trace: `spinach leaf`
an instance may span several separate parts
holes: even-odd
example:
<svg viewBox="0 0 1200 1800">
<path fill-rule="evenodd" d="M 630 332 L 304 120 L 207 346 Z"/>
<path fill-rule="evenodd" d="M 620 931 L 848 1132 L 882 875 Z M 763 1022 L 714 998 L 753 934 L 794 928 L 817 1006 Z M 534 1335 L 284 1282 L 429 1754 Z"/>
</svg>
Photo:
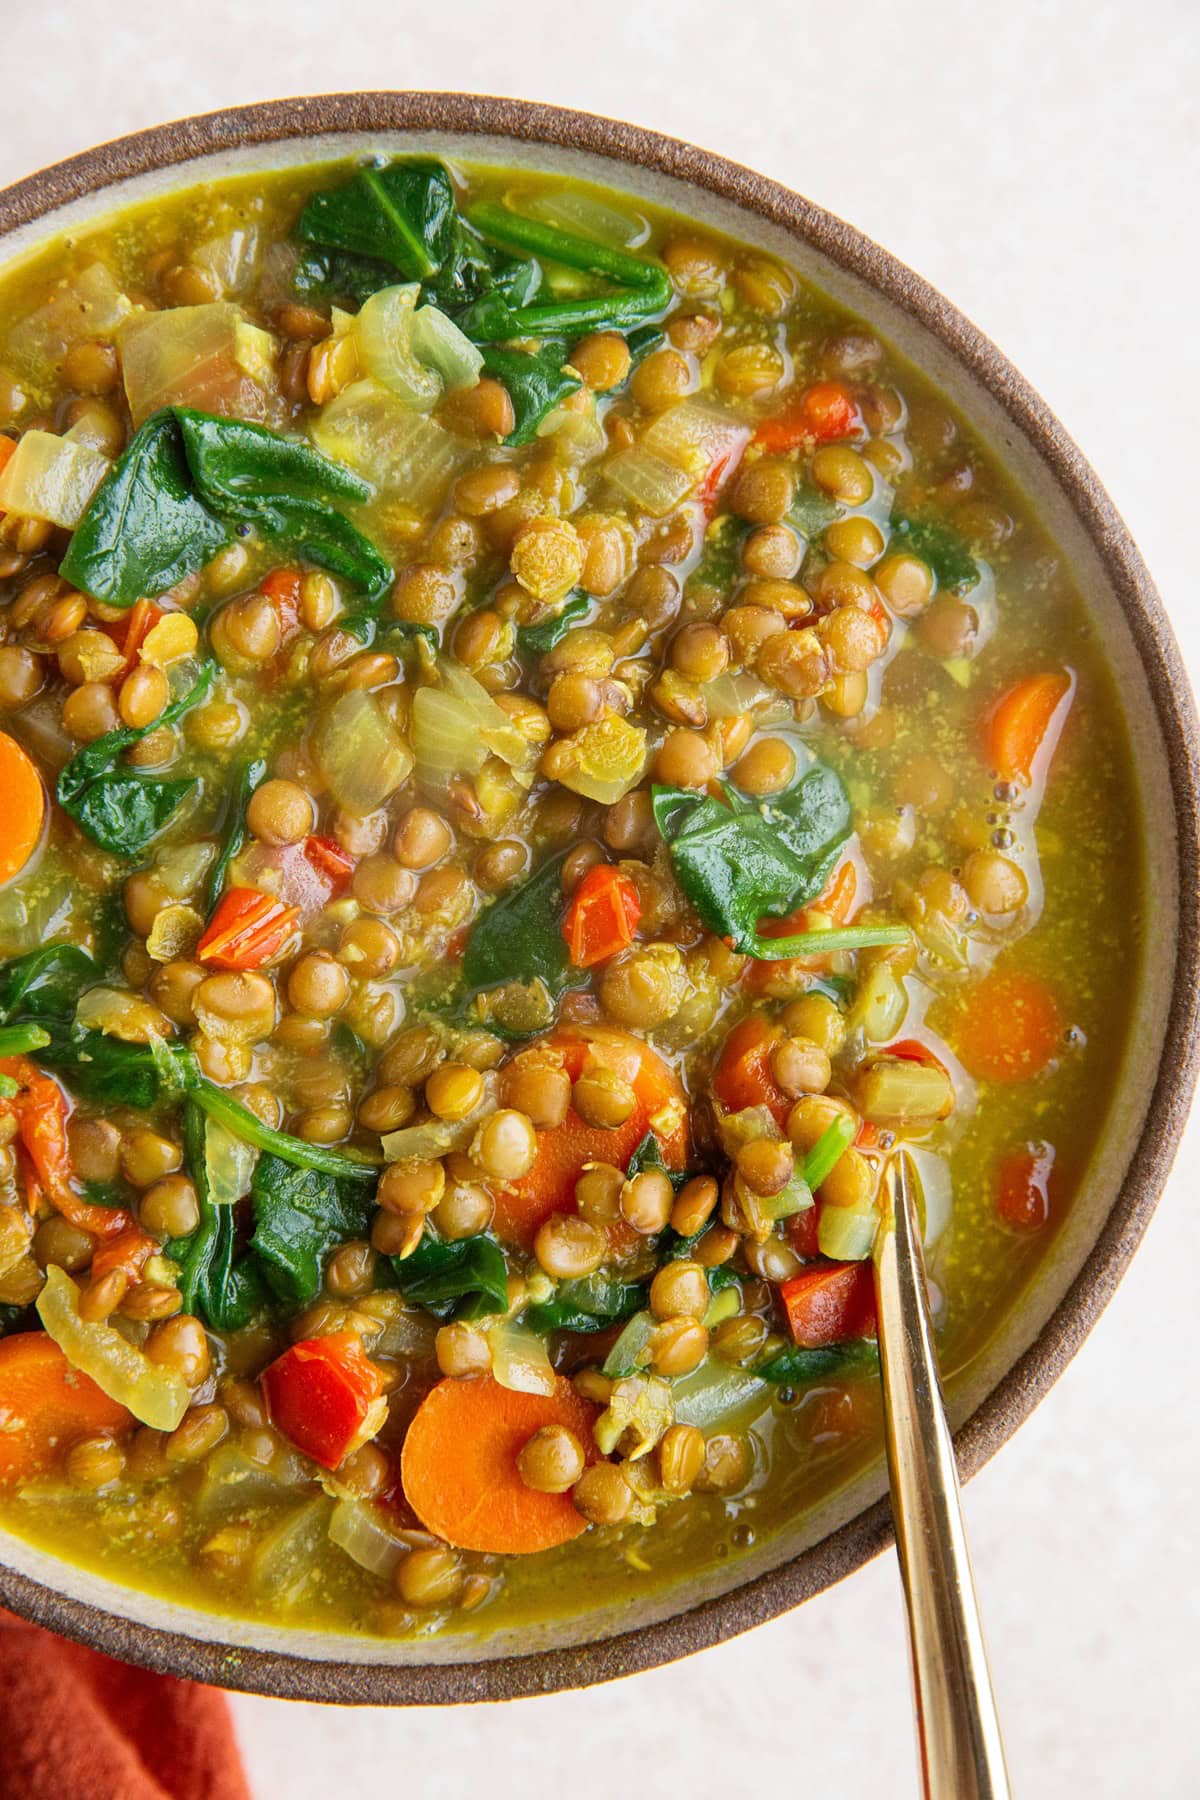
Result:
<svg viewBox="0 0 1200 1800">
<path fill-rule="evenodd" d="M 435 274 L 455 247 L 457 218 L 453 188 L 447 171 L 440 163 L 414 160 L 360 169 L 347 184 L 312 195 L 306 203 L 295 228 L 297 237 L 309 243 L 386 263 L 410 280 L 423 281 Z"/>
<path fill-rule="evenodd" d="M 613 1276 L 597 1273 L 587 1277 L 560 1283 L 549 1301 L 532 1304 L 525 1310 L 524 1319 L 531 1328 L 541 1334 L 554 1330 L 593 1333 L 632 1316 L 648 1303 L 646 1284 L 621 1281 Z"/>
<path fill-rule="evenodd" d="M 464 1302 L 473 1316 L 503 1312 L 508 1305 L 507 1270 L 503 1251 L 493 1238 L 481 1234 L 448 1242 L 427 1236 L 410 1257 L 391 1259 L 400 1293 L 411 1302 L 422 1306 L 437 1318 L 446 1318 L 458 1309 L 458 1302 Z"/>
<path fill-rule="evenodd" d="M 242 847 L 246 838 L 245 812 L 248 801 L 265 776 L 267 765 L 262 758 L 242 760 L 235 767 L 227 793 L 220 826 L 220 846 L 218 856 L 209 877 L 206 893 L 206 910 L 211 915 L 224 890 L 230 864 Z"/>
<path fill-rule="evenodd" d="M 73 1016 L 75 1003 L 83 987 L 98 977 L 99 971 L 91 957 L 78 946 L 67 943 L 50 944 L 0 966 L 0 1022 L 6 1022 L 15 1016 L 36 1018 L 46 1016 L 68 1019 Z"/>
<path fill-rule="evenodd" d="M 207 563 L 233 536 L 226 522 L 212 514 L 194 492 L 176 420 L 169 410 L 156 413 L 141 427 L 93 497 L 71 539 L 59 573 L 75 587 L 108 604 L 128 608 L 138 597 L 155 597 Z"/>
<path fill-rule="evenodd" d="M 688 1172 L 669 1169 L 665 1163 L 659 1141 L 654 1132 L 647 1132 L 630 1156 L 626 1173 L 628 1179 L 649 1169 L 666 1174 L 677 1192 L 685 1185 L 689 1178 Z"/>
<path fill-rule="evenodd" d="M 38 1051 L 49 1043 L 49 1034 L 40 1026 L 31 1021 L 10 1025 L 0 1025 L 0 1057 L 23 1056 Z M 0 1097 L 10 1098 L 18 1091 L 17 1086 L 7 1075 L 0 1078 L 4 1084 L 0 1089 Z"/>
<path fill-rule="evenodd" d="M 565 906 L 561 882 L 562 867 L 567 851 L 549 858 L 524 884 L 494 902 L 472 925 L 462 964 L 462 981 L 469 994 L 510 982 L 542 981 L 554 999 L 587 976 L 572 967 L 561 929 Z"/>
<path fill-rule="evenodd" d="M 626 336 L 626 342 L 630 357 L 630 374 L 649 355 L 666 343 L 666 336 L 661 326 L 654 324 L 643 324 L 628 332 Z"/>
<path fill-rule="evenodd" d="M 97 844 L 114 854 L 129 857 L 139 854 L 165 826 L 183 799 L 198 783 L 194 776 L 164 780 L 115 767 L 122 752 L 154 730 L 170 725 L 207 696 L 216 676 L 217 664 L 210 660 L 203 663 L 191 688 L 170 704 L 150 726 L 117 728 L 75 753 L 59 775 L 56 792 L 58 802 Z"/>
<path fill-rule="evenodd" d="M 787 521 L 806 539 L 815 536 L 838 516 L 839 510 L 837 503 L 815 488 L 801 485 L 797 489 L 786 515 Z"/>
<path fill-rule="evenodd" d="M 194 1058 L 189 1051 L 168 1049 L 165 1053 L 181 1089 L 191 1096 L 206 1114 L 216 1119 L 245 1142 L 291 1167 L 321 1173 L 339 1182 L 374 1186 L 379 1172 L 375 1165 L 320 1145 L 310 1144 L 267 1125 L 227 1091 L 200 1075 Z"/>
<path fill-rule="evenodd" d="M 980 578 L 979 568 L 960 535 L 947 525 L 894 512 L 890 522 L 892 537 L 889 550 L 909 550 L 932 569 L 941 588 L 967 590 L 977 584 Z"/>
<path fill-rule="evenodd" d="M 548 343 L 536 351 L 502 349 L 489 344 L 482 351 L 485 370 L 503 383 L 513 404 L 515 422 L 513 430 L 504 441 L 511 446 L 525 445 L 536 436 L 538 427 L 550 412 L 581 385 L 580 376 L 566 365 L 566 351 L 561 344 Z"/>
<path fill-rule="evenodd" d="M 488 296 L 478 307 L 467 310 L 457 322 L 478 343 L 501 341 L 514 338 L 635 326 L 665 309 L 672 297 L 671 283 L 663 267 L 627 252 L 525 217 L 497 204 L 484 202 L 472 208 L 467 221 L 490 242 L 525 251 L 618 284 L 614 292 L 578 299 L 538 302 L 517 307 L 498 304 L 495 296 Z"/>
<path fill-rule="evenodd" d="M 391 580 L 391 568 L 372 543 L 328 503 L 332 498 L 362 502 L 371 490 L 351 472 L 303 443 L 245 421 L 220 418 L 185 407 L 158 412 L 145 424 L 93 497 L 68 547 L 61 572 L 79 588 L 114 605 L 129 606 L 137 597 L 156 595 L 203 567 L 231 538 L 236 527 L 250 525 L 312 563 L 340 575 L 378 599 Z"/>
<path fill-rule="evenodd" d="M 782 1385 L 797 1385 L 838 1376 L 865 1373 L 878 1363 L 878 1346 L 874 1340 L 855 1340 L 824 1348 L 808 1348 L 792 1344 L 754 1367 L 753 1373 L 763 1380 Z"/>
<path fill-rule="evenodd" d="M 292 290 L 302 300 L 350 300 L 357 307 L 376 292 L 395 283 L 395 270 L 385 263 L 373 258 L 322 249 L 309 244 L 301 252 L 292 275 Z"/>
<path fill-rule="evenodd" d="M 516 636 L 516 646 L 521 653 L 532 658 L 540 657 L 554 648 L 574 625 L 586 618 L 591 609 L 591 598 L 579 590 L 567 596 L 560 611 L 552 617 L 536 625 L 519 627 Z"/>
<path fill-rule="evenodd" d="M 23 1306 L 12 1303 L 0 1303 L 0 1338 L 28 1331 L 40 1330 L 40 1320 L 33 1305 Z"/>
<path fill-rule="evenodd" d="M 127 1043 L 98 1031 L 75 1032 L 68 1019 L 46 1019 L 45 1024 L 51 1042 L 38 1052 L 38 1061 L 62 1073 L 74 1094 L 102 1105 L 127 1105 L 143 1112 L 154 1108 L 161 1095 L 161 1078 L 151 1050 L 147 1046 Z"/>
<path fill-rule="evenodd" d="M 366 1235 L 373 1202 L 359 1185 L 335 1179 L 317 1170 L 297 1168 L 273 1155 L 263 1154 L 256 1165 L 250 1185 L 255 1227 L 250 1243 L 268 1285 L 285 1303 L 298 1308 L 311 1302 L 320 1287 L 325 1259 L 341 1242 Z"/>
<path fill-rule="evenodd" d="M 188 1237 L 172 1241 L 168 1252 L 181 1269 L 178 1284 L 187 1310 L 218 1330 L 236 1330 L 247 1324 L 262 1308 L 266 1298 L 258 1272 L 250 1256 L 237 1257 L 234 1210 L 230 1205 L 214 1203 L 209 1186 L 205 1150 L 205 1116 L 194 1103 L 188 1101 L 183 1114 L 183 1143 L 185 1162 L 199 1202 L 200 1222 Z"/>
<path fill-rule="evenodd" d="M 794 957 L 817 947 L 826 950 L 905 941 L 908 934 L 903 927 L 852 927 L 773 938 L 760 937 L 757 926 L 764 916 L 782 916 L 815 897 L 823 887 L 852 826 L 849 801 L 838 774 L 826 765 L 814 763 L 789 790 L 772 800 L 753 803 L 727 786 L 728 803 L 693 791 L 654 786 L 653 809 L 658 830 L 668 846 L 676 881 L 706 927 L 742 953 L 769 960 Z"/>
</svg>

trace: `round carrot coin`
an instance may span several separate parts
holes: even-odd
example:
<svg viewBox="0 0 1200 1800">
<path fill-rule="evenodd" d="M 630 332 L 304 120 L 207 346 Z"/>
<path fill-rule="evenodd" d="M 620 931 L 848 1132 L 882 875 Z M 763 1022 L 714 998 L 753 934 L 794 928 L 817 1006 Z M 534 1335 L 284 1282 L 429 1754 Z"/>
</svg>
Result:
<svg viewBox="0 0 1200 1800">
<path fill-rule="evenodd" d="M 1058 1003 L 1046 984 L 1035 976 L 1017 971 L 993 971 L 966 993 L 957 1025 L 957 1051 L 968 1072 L 977 1078 L 997 1083 L 1021 1082 L 1039 1074 L 1060 1051 L 1065 1025 Z"/>
<path fill-rule="evenodd" d="M 405 1497 L 425 1528 L 457 1547 L 498 1554 L 520 1554 L 547 1550 L 577 1537 L 587 1526 L 568 1494 L 542 1493 L 526 1486 L 517 1468 L 518 1455 L 531 1436 L 545 1425 L 564 1425 L 577 1436 L 590 1462 L 596 1457 L 591 1428 L 597 1411 L 562 1377 L 551 1396 L 510 1391 L 489 1375 L 467 1379 L 445 1378 L 431 1390 L 414 1416 L 402 1448 L 401 1477 Z"/>
<path fill-rule="evenodd" d="M 72 1368 L 57 1343 L 42 1331 L 17 1334 L 0 1342 L 0 1486 L 36 1477 L 52 1466 L 63 1450 L 80 1437 L 97 1433 L 118 1433 L 134 1423 L 128 1409 L 109 1398 L 90 1377 Z"/>
<path fill-rule="evenodd" d="M 15 739 L 5 733 L 0 733 L 0 793 L 3 797 L 3 807 L 0 811 L 0 886 L 13 879 L 28 863 L 40 841 L 46 814 L 46 799 L 42 782 L 32 761 Z"/>
</svg>

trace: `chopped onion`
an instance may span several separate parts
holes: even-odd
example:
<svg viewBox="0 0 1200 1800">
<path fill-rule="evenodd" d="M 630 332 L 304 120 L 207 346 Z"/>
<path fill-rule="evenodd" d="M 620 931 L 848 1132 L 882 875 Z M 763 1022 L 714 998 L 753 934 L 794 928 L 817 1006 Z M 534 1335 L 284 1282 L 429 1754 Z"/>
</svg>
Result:
<svg viewBox="0 0 1200 1800">
<path fill-rule="evenodd" d="M 260 1597 L 281 1600 L 297 1597 L 314 1576 L 320 1547 L 331 1509 L 328 1498 L 322 1495 L 313 1498 L 287 1514 L 263 1539 L 253 1559 L 252 1574 L 254 1588 Z"/>
<path fill-rule="evenodd" d="M 757 1376 L 722 1363 L 716 1357 L 709 1357 L 693 1372 L 671 1385 L 677 1422 L 706 1430 L 720 1422 L 726 1422 L 734 1411 L 765 1399 L 767 1385 Z"/>
<path fill-rule="evenodd" d="M 75 1022 L 81 1028 L 100 1032 L 130 1043 L 147 1043 L 154 1039 L 171 1035 L 172 1026 L 155 1005 L 128 990 L 101 985 L 89 989 L 76 1003 Z"/>
<path fill-rule="evenodd" d="M 420 688 L 414 697 L 412 709 L 412 734 L 418 782 L 435 795 L 444 795 L 453 777 L 478 773 L 490 755 L 496 755 L 511 767 L 521 766 L 529 759 L 530 747 L 486 689 L 464 668 L 444 657 L 436 663 L 441 686 Z"/>
<path fill-rule="evenodd" d="M 753 712 L 764 705 L 777 703 L 779 695 L 757 677 L 747 671 L 734 672 L 726 671 L 701 685 L 710 721 Z M 785 704 L 786 717 L 795 718 L 791 708 Z"/>
<path fill-rule="evenodd" d="M 435 1159 L 455 1150 L 464 1150 L 469 1143 L 481 1118 L 495 1109 L 497 1084 L 495 1075 L 489 1072 L 484 1075 L 481 1098 L 473 1111 L 458 1121 L 447 1121 L 431 1118 L 417 1124 L 384 1134 L 381 1138 L 381 1149 L 386 1162 Z"/>
<path fill-rule="evenodd" d="M 279 1501 L 286 1491 L 287 1484 L 272 1466 L 266 1466 L 252 1459 L 233 1443 L 226 1442 L 211 1453 L 204 1463 L 204 1476 L 196 1498 L 198 1510 L 205 1515 Z"/>
<path fill-rule="evenodd" d="M 530 1329 L 502 1319 L 491 1325 L 487 1330 L 491 1359 L 492 1374 L 500 1385 L 512 1391 L 549 1395 L 556 1391 L 557 1379 L 550 1363 L 544 1339 Z"/>
<path fill-rule="evenodd" d="M 697 484 L 715 467 L 733 462 L 750 438 L 750 428 L 726 410 L 705 400 L 690 398 L 678 402 L 658 415 L 642 436 L 641 445 L 645 450 L 676 464 L 687 471 Z"/>
<path fill-rule="evenodd" d="M 910 1148 L 907 1152 L 916 1169 L 919 1183 L 918 1210 L 924 1219 L 923 1242 L 926 1248 L 933 1246 L 944 1233 L 950 1222 L 953 1208 L 953 1188 L 949 1166 L 945 1158 L 927 1150 Z"/>
<path fill-rule="evenodd" d="M 135 308 L 106 265 L 95 261 L 72 277 L 56 285 L 47 302 L 12 327 L 7 340 L 14 355 L 42 362 L 58 358 L 72 345 L 84 339 L 109 339 Z"/>
<path fill-rule="evenodd" d="M 520 194 L 514 197 L 514 209 L 564 231 L 595 239 L 612 247 L 631 248 L 643 243 L 649 234 L 649 223 L 640 215 L 628 213 L 586 192 L 572 189 L 558 189 L 531 196 Z"/>
<path fill-rule="evenodd" d="M 367 298 L 354 322 L 361 366 L 366 375 L 397 395 L 406 405 L 419 412 L 430 412 L 441 396 L 442 386 L 440 375 L 417 358 L 413 346 L 413 317 L 420 291 L 418 283 L 384 288 Z"/>
<path fill-rule="evenodd" d="M 191 252 L 190 261 L 197 266 L 210 272 L 219 283 L 222 296 L 239 296 L 253 286 L 263 255 L 262 233 L 256 225 L 243 224 L 235 226 L 207 240 Z"/>
<path fill-rule="evenodd" d="M 318 718 L 313 733 L 313 748 L 337 804 L 358 815 L 370 814 L 383 804 L 405 781 L 413 769 L 413 756 L 396 732 L 374 695 L 364 689 L 353 689 L 340 695 Z"/>
<path fill-rule="evenodd" d="M 353 383 L 323 408 L 309 427 L 316 446 L 334 460 L 345 463 L 374 486 L 400 497 L 415 510 L 429 510 L 439 501 L 453 475 L 461 468 L 471 453 L 467 444 L 421 413 L 415 412 L 377 381 L 363 380 Z"/>
<path fill-rule="evenodd" d="M 166 405 L 185 405 L 225 416 L 261 421 L 273 416 L 278 406 L 274 382 L 274 339 L 258 328 L 249 326 L 236 304 L 225 301 L 173 308 L 132 318 L 121 330 L 120 343 L 125 388 L 135 426 Z"/>
<path fill-rule="evenodd" d="M 473 386 L 478 382 L 483 363 L 482 353 L 448 316 L 432 305 L 426 305 L 413 313 L 411 342 L 413 354 L 418 360 L 439 375 L 446 393 Z"/>
<path fill-rule="evenodd" d="M 205 1170 L 210 1198 L 214 1204 L 233 1205 L 249 1193 L 251 1180 L 258 1157 L 258 1150 L 233 1133 L 215 1118 L 206 1117 L 204 1151 Z"/>
<path fill-rule="evenodd" d="M 923 1063 L 914 1059 L 884 1057 L 863 1067 L 853 1077 L 854 1102 L 864 1117 L 875 1123 L 902 1127 L 907 1124 L 927 1124 L 947 1116 L 954 1106 L 953 1086 L 946 1071 L 934 1063 Z"/>
<path fill-rule="evenodd" d="M 609 482 L 637 508 L 653 517 L 662 517 L 675 510 L 697 484 L 697 480 L 675 463 L 640 446 L 618 452 L 607 460 L 603 470 Z"/>
<path fill-rule="evenodd" d="M 877 963 L 871 967 L 858 989 L 847 1020 L 851 1028 L 860 1028 L 868 1042 L 884 1043 L 894 1039 L 907 1013 L 908 997 L 903 981 L 888 963 Z"/>
<path fill-rule="evenodd" d="M 642 1310 L 632 1316 L 622 1330 L 612 1347 L 603 1365 L 603 1373 L 610 1377 L 623 1377 L 631 1374 L 643 1366 L 648 1358 L 648 1348 L 658 1323 L 651 1311 Z"/>
<path fill-rule="evenodd" d="M 165 1365 L 155 1363 L 108 1324 L 86 1322 L 79 1315 L 79 1289 L 62 1268 L 53 1264 L 47 1266 L 45 1283 L 36 1304 L 44 1328 L 62 1350 L 71 1366 L 89 1376 L 111 1399 L 125 1406 L 141 1423 L 163 1431 L 172 1431 L 182 1420 L 192 1397 L 183 1375 Z"/>
<path fill-rule="evenodd" d="M 334 1507 L 328 1526 L 328 1537 L 357 1564 L 376 1575 L 390 1579 L 408 1550 L 408 1545 L 389 1528 L 380 1509 L 367 1503 L 351 1499 L 341 1499 Z"/>
<path fill-rule="evenodd" d="M 879 1223 L 878 1211 L 873 1202 L 862 1210 L 855 1207 L 825 1204 L 821 1209 L 818 1222 L 818 1244 L 822 1255 L 841 1262 L 864 1261 L 871 1255 Z"/>
<path fill-rule="evenodd" d="M 0 477 L 0 512 L 38 520 L 74 530 L 111 466 L 109 458 L 84 442 L 37 429 L 24 432 Z"/>
</svg>

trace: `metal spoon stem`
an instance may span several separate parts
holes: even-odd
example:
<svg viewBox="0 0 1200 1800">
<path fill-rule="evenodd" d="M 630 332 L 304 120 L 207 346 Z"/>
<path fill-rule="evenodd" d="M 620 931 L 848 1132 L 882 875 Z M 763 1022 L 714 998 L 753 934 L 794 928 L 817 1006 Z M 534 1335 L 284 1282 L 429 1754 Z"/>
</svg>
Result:
<svg viewBox="0 0 1200 1800">
<path fill-rule="evenodd" d="M 920 1771 L 927 1800 L 1007 1800 L 1011 1793 L 965 1532 L 956 1464 L 941 1394 L 927 1304 L 924 1268 L 913 1198 L 914 1179 L 907 1157 L 900 1153 L 888 1160 L 883 1179 L 883 1218 L 875 1250 L 875 1278 L 887 1448 L 897 1547 L 907 1606 Z"/>
</svg>

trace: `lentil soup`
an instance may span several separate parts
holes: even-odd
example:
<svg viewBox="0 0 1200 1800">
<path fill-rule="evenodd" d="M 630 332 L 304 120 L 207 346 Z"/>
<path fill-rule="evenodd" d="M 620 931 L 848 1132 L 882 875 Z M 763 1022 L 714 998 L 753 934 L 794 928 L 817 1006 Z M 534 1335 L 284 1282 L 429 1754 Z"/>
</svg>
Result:
<svg viewBox="0 0 1200 1800">
<path fill-rule="evenodd" d="M 881 1455 L 870 1263 L 881 1161 L 903 1142 L 917 1166 L 940 1358 L 951 1382 L 986 1348 L 1053 1240 L 1086 1171 L 1122 1051 L 1144 898 L 1119 699 L 1056 548 L 969 429 L 913 367 L 784 264 L 625 196 L 555 177 L 404 160 L 237 178 L 127 211 L 9 270 L 0 287 L 0 1520 L 19 1535 L 132 1585 L 227 1614 L 390 1636 L 533 1621 L 664 1584 L 743 1552 Z"/>
</svg>

